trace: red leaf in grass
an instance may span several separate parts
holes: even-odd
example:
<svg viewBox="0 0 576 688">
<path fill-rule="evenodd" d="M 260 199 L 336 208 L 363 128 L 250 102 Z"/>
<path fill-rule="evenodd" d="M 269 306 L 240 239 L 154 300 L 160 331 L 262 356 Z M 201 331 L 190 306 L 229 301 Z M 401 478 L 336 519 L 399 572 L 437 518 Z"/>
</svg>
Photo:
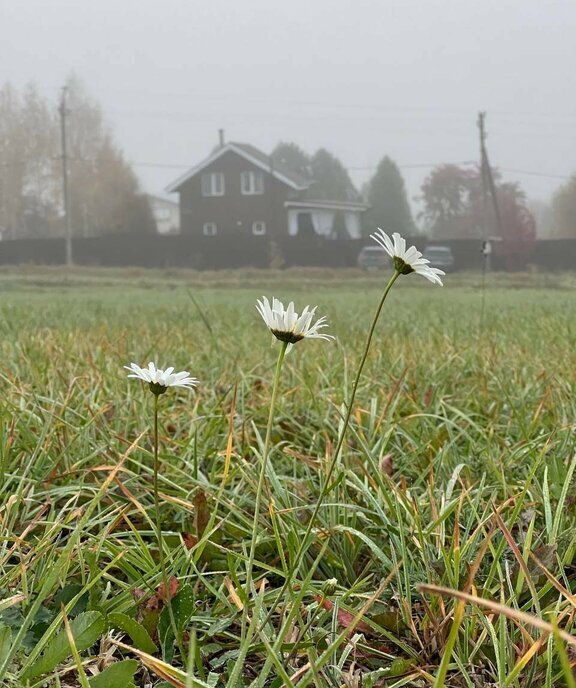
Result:
<svg viewBox="0 0 576 688">
<path fill-rule="evenodd" d="M 168 589 L 168 599 L 172 599 L 176 594 L 178 590 L 179 584 L 178 579 L 174 576 L 169 580 Z M 157 594 L 158 598 L 163 601 L 166 601 L 166 596 L 164 583 L 161 583 L 158 587 Z"/>
<path fill-rule="evenodd" d="M 193 548 L 198 542 L 198 538 L 190 533 L 183 533 L 182 536 L 184 543 L 185 547 L 189 550 Z"/>
<path fill-rule="evenodd" d="M 351 635 L 355 630 L 359 630 L 364 633 L 371 633 L 371 629 L 364 621 L 360 620 L 353 624 L 356 615 L 338 607 L 337 615 L 337 619 L 340 626 L 345 628 L 349 627 L 348 635 Z M 329 600 L 320 596 L 315 596 L 315 600 L 327 611 L 331 611 L 334 607 L 333 603 Z"/>
<path fill-rule="evenodd" d="M 382 457 L 380 463 L 380 467 L 383 473 L 390 477 L 392 477 L 394 471 L 393 464 L 393 454 L 389 453 Z"/>
<path fill-rule="evenodd" d="M 158 587 L 156 593 L 150 597 L 146 604 L 146 610 L 150 612 L 156 612 L 161 610 L 166 599 L 165 591 L 165 587 L 162 582 Z M 169 599 L 173 598 L 178 590 L 179 584 L 177 578 L 173 576 L 169 582 L 168 589 Z"/>
</svg>

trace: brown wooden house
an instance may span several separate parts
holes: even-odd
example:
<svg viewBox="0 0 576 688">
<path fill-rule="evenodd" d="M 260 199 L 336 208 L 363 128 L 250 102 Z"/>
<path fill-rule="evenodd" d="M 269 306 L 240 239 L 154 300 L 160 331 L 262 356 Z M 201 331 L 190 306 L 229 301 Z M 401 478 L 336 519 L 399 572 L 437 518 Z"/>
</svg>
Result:
<svg viewBox="0 0 576 688">
<path fill-rule="evenodd" d="M 172 183 L 166 191 L 180 194 L 180 231 L 183 236 L 247 237 L 258 236 L 271 239 L 291 236 L 358 239 L 361 235 L 361 215 L 369 206 L 356 201 L 322 199 L 314 197 L 314 181 L 309 175 L 293 170 L 278 162 L 251 145 L 231 142 L 219 147 L 208 157 Z"/>
</svg>

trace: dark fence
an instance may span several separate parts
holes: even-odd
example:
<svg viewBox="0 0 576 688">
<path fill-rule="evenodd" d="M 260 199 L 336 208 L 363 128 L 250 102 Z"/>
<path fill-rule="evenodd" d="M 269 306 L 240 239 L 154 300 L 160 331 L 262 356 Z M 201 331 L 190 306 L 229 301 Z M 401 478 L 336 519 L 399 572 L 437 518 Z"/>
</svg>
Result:
<svg viewBox="0 0 576 688">
<path fill-rule="evenodd" d="M 272 241 L 267 237 L 199 237 L 119 234 L 73 239 L 73 258 L 76 265 L 155 267 L 165 268 L 180 267 L 199 269 L 226 269 L 240 267 L 284 267 L 297 266 L 356 267 L 359 250 L 364 246 L 373 244 L 370 239 L 350 240 L 331 240 L 318 237 L 285 237 Z M 63 239 L 0 240 L 0 265 L 36 264 L 61 265 L 65 263 L 65 244 Z M 529 265 L 548 270 L 576 270 L 576 239 L 535 241 L 529 251 L 522 251 L 522 267 Z M 481 240 L 449 240 L 435 239 L 432 243 L 451 247 L 455 260 L 455 269 L 482 269 Z M 509 256 L 503 256 L 499 246 L 495 243 L 491 267 L 502 270 L 510 266 Z M 422 251 L 426 245 L 426 238 L 412 237 L 407 239 Z"/>
<path fill-rule="evenodd" d="M 553 271 L 564 271 L 568 270 L 572 271 L 576 270 L 576 238 L 574 239 L 541 240 L 535 242 L 529 258 L 529 263 L 533 264 L 541 268 Z"/>
<path fill-rule="evenodd" d="M 81 265 L 158 267 L 185 267 L 197 269 L 223 269 L 241 267 L 255 267 L 324 266 L 343 267 L 356 265 L 358 252 L 366 242 L 362 240 L 341 241 L 318 238 L 286 238 L 281 241 L 270 241 L 265 237 L 240 238 L 167 236 L 147 235 L 140 236 L 108 235 L 100 237 L 74 239 L 72 246 L 74 264 Z M 9 240 L 0 242 L 0 265 L 9 265 L 30 263 L 52 265 L 60 265 L 65 263 L 65 244 L 63 239 L 32 239 L 28 240 Z"/>
</svg>

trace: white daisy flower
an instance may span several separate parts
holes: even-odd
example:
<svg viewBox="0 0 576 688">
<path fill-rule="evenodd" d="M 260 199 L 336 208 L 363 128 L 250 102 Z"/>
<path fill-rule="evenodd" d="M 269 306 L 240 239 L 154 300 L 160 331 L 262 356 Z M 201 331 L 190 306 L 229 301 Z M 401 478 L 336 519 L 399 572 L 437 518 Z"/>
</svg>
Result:
<svg viewBox="0 0 576 688">
<path fill-rule="evenodd" d="M 371 236 L 388 254 L 393 260 L 395 269 L 402 274 L 418 273 L 432 282 L 443 286 L 442 282 L 439 276 L 446 274 L 442 270 L 429 266 L 430 261 L 422 257 L 422 253 L 413 246 L 406 248 L 406 241 L 397 233 L 394 232 L 391 239 L 382 229 L 378 228 L 377 232 L 371 235 Z"/>
<path fill-rule="evenodd" d="M 290 302 L 285 309 L 282 302 L 273 297 L 271 305 L 266 296 L 262 296 L 262 300 L 258 300 L 256 308 L 273 335 L 279 340 L 288 344 L 286 352 L 290 350 L 294 344 L 306 338 L 323 339 L 329 341 L 335 338 L 330 335 L 320 333 L 319 330 L 327 326 L 325 317 L 321 317 L 315 323 L 311 323 L 317 309 L 306 306 L 300 315 L 294 311 L 294 303 Z"/>
<path fill-rule="evenodd" d="M 142 368 L 134 363 L 123 367 L 132 372 L 127 376 L 130 378 L 137 378 L 145 382 L 149 383 L 150 389 L 156 395 L 163 394 L 170 387 L 194 388 L 198 383 L 198 380 L 190 376 L 189 372 L 185 371 L 174 373 L 174 368 L 170 367 L 164 370 L 157 368 L 153 362 L 150 361 L 147 368 Z"/>
</svg>

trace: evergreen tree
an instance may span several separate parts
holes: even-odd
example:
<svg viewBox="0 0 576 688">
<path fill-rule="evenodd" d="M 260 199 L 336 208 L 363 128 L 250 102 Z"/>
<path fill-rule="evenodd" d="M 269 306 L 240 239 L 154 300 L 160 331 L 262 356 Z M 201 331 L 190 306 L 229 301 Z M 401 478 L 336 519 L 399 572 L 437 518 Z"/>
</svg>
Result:
<svg viewBox="0 0 576 688">
<path fill-rule="evenodd" d="M 284 142 L 280 141 L 276 146 L 271 155 L 273 162 L 285 165 L 292 170 L 304 176 L 310 176 L 310 156 L 306 153 L 296 144 L 292 142 Z"/>
<path fill-rule="evenodd" d="M 325 149 L 319 149 L 311 159 L 310 164 L 314 181 L 309 190 L 307 195 L 311 198 L 350 201 L 361 201 L 360 195 L 353 184 L 346 169 L 338 158 Z"/>
<path fill-rule="evenodd" d="M 280 142 L 271 154 L 273 160 L 286 166 L 305 177 L 309 178 L 312 182 L 305 195 L 308 199 L 320 199 L 361 202 L 361 196 L 355 188 L 346 169 L 337 157 L 325 149 L 321 148 L 311 157 L 296 144 L 291 142 Z"/>
<path fill-rule="evenodd" d="M 367 234 L 372 233 L 378 226 L 388 233 L 397 232 L 403 235 L 414 234 L 415 228 L 403 178 L 397 165 L 390 157 L 386 156 L 380 162 L 374 175 L 368 183 L 367 198 L 370 207 L 365 216 L 364 224 Z"/>
</svg>

